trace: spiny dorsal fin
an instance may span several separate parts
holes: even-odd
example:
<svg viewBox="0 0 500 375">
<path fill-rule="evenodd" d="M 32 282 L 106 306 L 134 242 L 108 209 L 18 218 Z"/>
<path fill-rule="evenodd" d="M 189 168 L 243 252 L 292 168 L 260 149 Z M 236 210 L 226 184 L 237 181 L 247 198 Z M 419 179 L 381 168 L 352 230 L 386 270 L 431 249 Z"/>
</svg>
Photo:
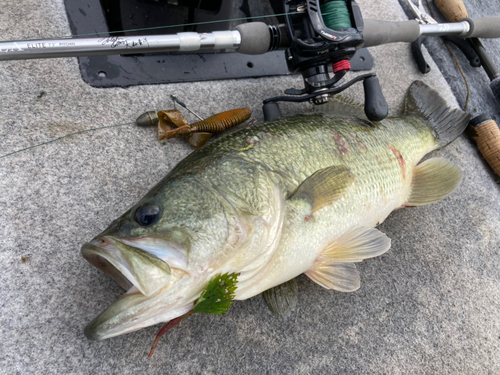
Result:
<svg viewBox="0 0 500 375">
<path fill-rule="evenodd" d="M 413 173 L 411 192 L 405 206 L 420 206 L 439 201 L 449 195 L 461 182 L 462 176 L 460 169 L 451 162 L 443 158 L 434 158 L 426 161 L 415 167 Z"/>
<path fill-rule="evenodd" d="M 334 96 L 330 96 L 328 102 L 320 106 L 315 106 L 315 111 L 320 112 L 332 114 L 339 116 L 356 117 L 364 119 L 368 119 L 367 118 L 364 111 L 364 104 L 356 100 L 346 96 L 338 94 Z"/>
<path fill-rule="evenodd" d="M 291 198 L 294 200 L 303 200 L 309 203 L 311 207 L 311 214 L 327 205 L 339 199 L 351 185 L 355 179 L 348 168 L 344 166 L 332 166 L 318 171 L 303 181 Z"/>
<path fill-rule="evenodd" d="M 440 147 L 443 147 L 458 137 L 464 131 L 468 124 L 470 116 L 459 109 L 450 109 L 448 105 L 438 92 L 432 89 L 421 81 L 414 81 L 409 89 L 405 101 L 405 114 L 413 113 L 417 114 L 425 118 L 428 122 L 430 127 L 435 131 L 438 141 Z"/>
<path fill-rule="evenodd" d="M 263 296 L 268 306 L 273 313 L 283 318 L 287 318 L 295 308 L 297 304 L 298 298 L 298 289 L 297 284 L 295 278 L 284 283 L 263 292 Z"/>
<path fill-rule="evenodd" d="M 365 259 L 377 256 L 386 252 L 390 247 L 391 241 L 385 234 L 374 228 L 357 227 L 350 230 L 338 239 L 327 246 L 322 252 L 313 268 L 305 274 L 320 285 L 328 289 L 333 289 L 341 291 L 353 291 L 359 288 L 360 283 L 359 274 L 355 266 L 352 262 L 359 262 Z"/>
</svg>

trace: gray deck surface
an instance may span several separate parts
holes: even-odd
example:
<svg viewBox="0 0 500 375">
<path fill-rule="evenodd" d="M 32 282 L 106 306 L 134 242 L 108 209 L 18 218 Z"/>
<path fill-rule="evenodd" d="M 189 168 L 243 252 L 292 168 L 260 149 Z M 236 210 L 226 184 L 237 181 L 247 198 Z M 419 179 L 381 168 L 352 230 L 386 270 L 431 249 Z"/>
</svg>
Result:
<svg viewBox="0 0 500 375">
<path fill-rule="evenodd" d="M 360 264 L 362 288 L 349 294 L 324 290 L 305 277 L 299 277 L 299 307 L 286 322 L 272 316 L 261 296 L 235 303 L 226 316 L 195 315 L 187 319 L 162 339 L 152 360 L 146 357 L 159 325 L 101 342 L 88 341 L 82 332 L 85 325 L 123 292 L 115 282 L 86 263 L 79 253 L 81 245 L 92 238 L 141 197 L 191 150 L 183 141 L 173 140 L 161 146 L 153 130 L 130 125 L 81 134 L 0 159 L 0 373 L 16 374 L 329 374 L 333 373 L 402 374 L 499 374 L 500 366 L 500 192 L 494 175 L 465 136 L 435 154 L 452 159 L 464 172 L 463 184 L 450 197 L 434 205 L 395 211 L 380 228 L 393 240 L 390 252 Z M 0 156 L 80 130 L 129 122 L 146 110 L 170 108 L 169 94 L 176 94 L 205 116 L 231 108 L 249 106 L 261 121 L 261 100 L 302 84 L 300 77 L 285 77 L 103 89 L 92 88 L 82 81 L 75 57 L 62 59 L 0 62 Z M 395 44 L 372 49 L 376 70 L 393 115 L 399 112 L 406 89 L 414 79 L 423 79 L 457 105 L 446 79 L 458 90 L 463 86 L 450 64 L 444 78 L 431 60 L 432 73 L 422 78 L 410 56 L 408 44 Z M 69 30 L 62 0 L 3 0 L 0 12 L 0 39 L 7 40 L 69 35 Z M 397 0 L 359 1 L 365 18 L 403 21 L 406 17 Z M 466 71 L 474 81 L 473 99 L 492 113 L 498 113 L 484 71 Z M 281 106 L 286 115 L 308 110 L 307 105 Z M 358 83 L 348 93 L 362 99 L 362 89 Z M 487 45 L 500 48 L 497 40 Z M 500 15 L 500 6 L 491 11 Z M 40 91 L 48 93 L 38 100 Z M 489 14 L 472 12 L 474 16 Z"/>
</svg>

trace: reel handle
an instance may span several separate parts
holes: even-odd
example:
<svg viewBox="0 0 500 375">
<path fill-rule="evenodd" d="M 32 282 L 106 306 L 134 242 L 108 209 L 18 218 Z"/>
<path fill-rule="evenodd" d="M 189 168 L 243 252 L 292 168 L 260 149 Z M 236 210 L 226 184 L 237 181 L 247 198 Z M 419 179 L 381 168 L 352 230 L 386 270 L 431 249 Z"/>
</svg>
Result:
<svg viewBox="0 0 500 375">
<path fill-rule="evenodd" d="M 379 121 L 385 118 L 388 114 L 388 105 L 382 92 L 379 80 L 376 76 L 366 78 L 363 82 L 364 91 L 365 97 L 365 102 L 364 109 L 365 113 L 369 120 L 374 121 Z"/>
</svg>

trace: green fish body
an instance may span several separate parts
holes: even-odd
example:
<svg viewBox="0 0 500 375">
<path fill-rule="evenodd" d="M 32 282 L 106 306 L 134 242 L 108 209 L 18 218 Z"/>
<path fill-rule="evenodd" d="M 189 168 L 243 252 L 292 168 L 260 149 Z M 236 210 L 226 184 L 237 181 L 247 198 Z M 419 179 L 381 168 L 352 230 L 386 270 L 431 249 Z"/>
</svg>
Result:
<svg viewBox="0 0 500 375">
<path fill-rule="evenodd" d="M 342 110 L 308 114 L 240 129 L 194 152 L 177 166 L 137 204 L 91 242 L 83 246 L 82 253 L 90 263 L 114 277 L 128 292 L 86 327 L 88 338 L 103 339 L 176 318 L 190 311 L 210 280 L 219 274 L 238 273 L 235 299 L 246 299 L 286 283 L 303 273 L 325 288 L 346 291 L 358 290 L 360 279 L 354 263 L 383 253 L 390 248 L 390 240 L 376 228 L 395 208 L 427 204 L 442 199 L 458 185 L 462 174 L 453 164 L 438 158 L 417 164 L 427 153 L 445 145 L 462 133 L 469 118 L 459 110 L 449 110 L 437 93 L 418 81 L 410 89 L 406 101 L 406 114 L 374 123 L 357 116 L 358 109 L 344 105 Z M 275 310 L 286 309 L 275 294 Z"/>
</svg>

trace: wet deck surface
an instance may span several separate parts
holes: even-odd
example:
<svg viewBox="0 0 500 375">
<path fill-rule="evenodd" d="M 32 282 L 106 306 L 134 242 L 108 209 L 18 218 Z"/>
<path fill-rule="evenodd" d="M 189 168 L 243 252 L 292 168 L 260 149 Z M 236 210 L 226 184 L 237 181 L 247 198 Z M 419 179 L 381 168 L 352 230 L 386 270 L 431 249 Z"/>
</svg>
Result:
<svg viewBox="0 0 500 375">
<path fill-rule="evenodd" d="M 152 360 L 146 357 L 159 325 L 101 342 L 88 341 L 83 334 L 83 327 L 123 292 L 115 282 L 89 265 L 80 255 L 79 248 L 141 197 L 192 149 L 178 139 L 160 145 L 153 130 L 131 124 L 73 136 L 0 159 L 0 310 L 0 373 L 81 374 L 170 373 L 174 374 L 335 373 L 435 373 L 492 374 L 500 371 L 500 192 L 495 177 L 466 136 L 435 153 L 454 161 L 464 172 L 463 184 L 450 197 L 434 205 L 395 211 L 380 228 L 392 239 L 392 249 L 382 256 L 359 264 L 362 289 L 348 294 L 322 289 L 305 277 L 299 277 L 299 307 L 286 322 L 273 316 L 260 296 L 236 303 L 224 317 L 202 315 L 189 317 L 162 339 Z M 302 84 L 300 78 L 289 77 L 100 89 L 92 88 L 83 82 L 75 58 L 0 62 L 0 156 L 77 131 L 131 122 L 146 110 L 170 108 L 170 94 L 175 94 L 197 109 L 202 116 L 247 105 L 261 121 L 261 100 Z M 454 67 L 449 65 L 446 49 L 432 54 L 442 57 L 446 79 L 431 60 L 432 73 L 422 78 L 413 63 L 408 45 L 396 44 L 372 49 L 376 71 L 393 114 L 398 114 L 407 88 L 414 79 L 422 79 L 455 102 L 447 81 L 460 93 L 460 76 L 454 79 Z M 49 4 L 31 0 L 4 3 L 0 12 L 0 34 L 4 40 L 47 37 L 70 34 L 62 0 L 51 0 Z M 484 71 L 465 71 L 474 80 L 470 108 L 495 114 L 500 109 L 493 101 Z M 406 17 L 397 0 L 363 1 L 359 1 L 365 18 L 402 21 Z M 287 116 L 310 109 L 305 105 L 281 106 Z M 362 99 L 361 84 L 350 89 L 350 95 Z M 499 48 L 499 42 L 487 42 L 487 48 Z M 471 16 L 488 15 L 475 9 Z M 465 98 L 458 94 L 461 106 Z"/>
</svg>

